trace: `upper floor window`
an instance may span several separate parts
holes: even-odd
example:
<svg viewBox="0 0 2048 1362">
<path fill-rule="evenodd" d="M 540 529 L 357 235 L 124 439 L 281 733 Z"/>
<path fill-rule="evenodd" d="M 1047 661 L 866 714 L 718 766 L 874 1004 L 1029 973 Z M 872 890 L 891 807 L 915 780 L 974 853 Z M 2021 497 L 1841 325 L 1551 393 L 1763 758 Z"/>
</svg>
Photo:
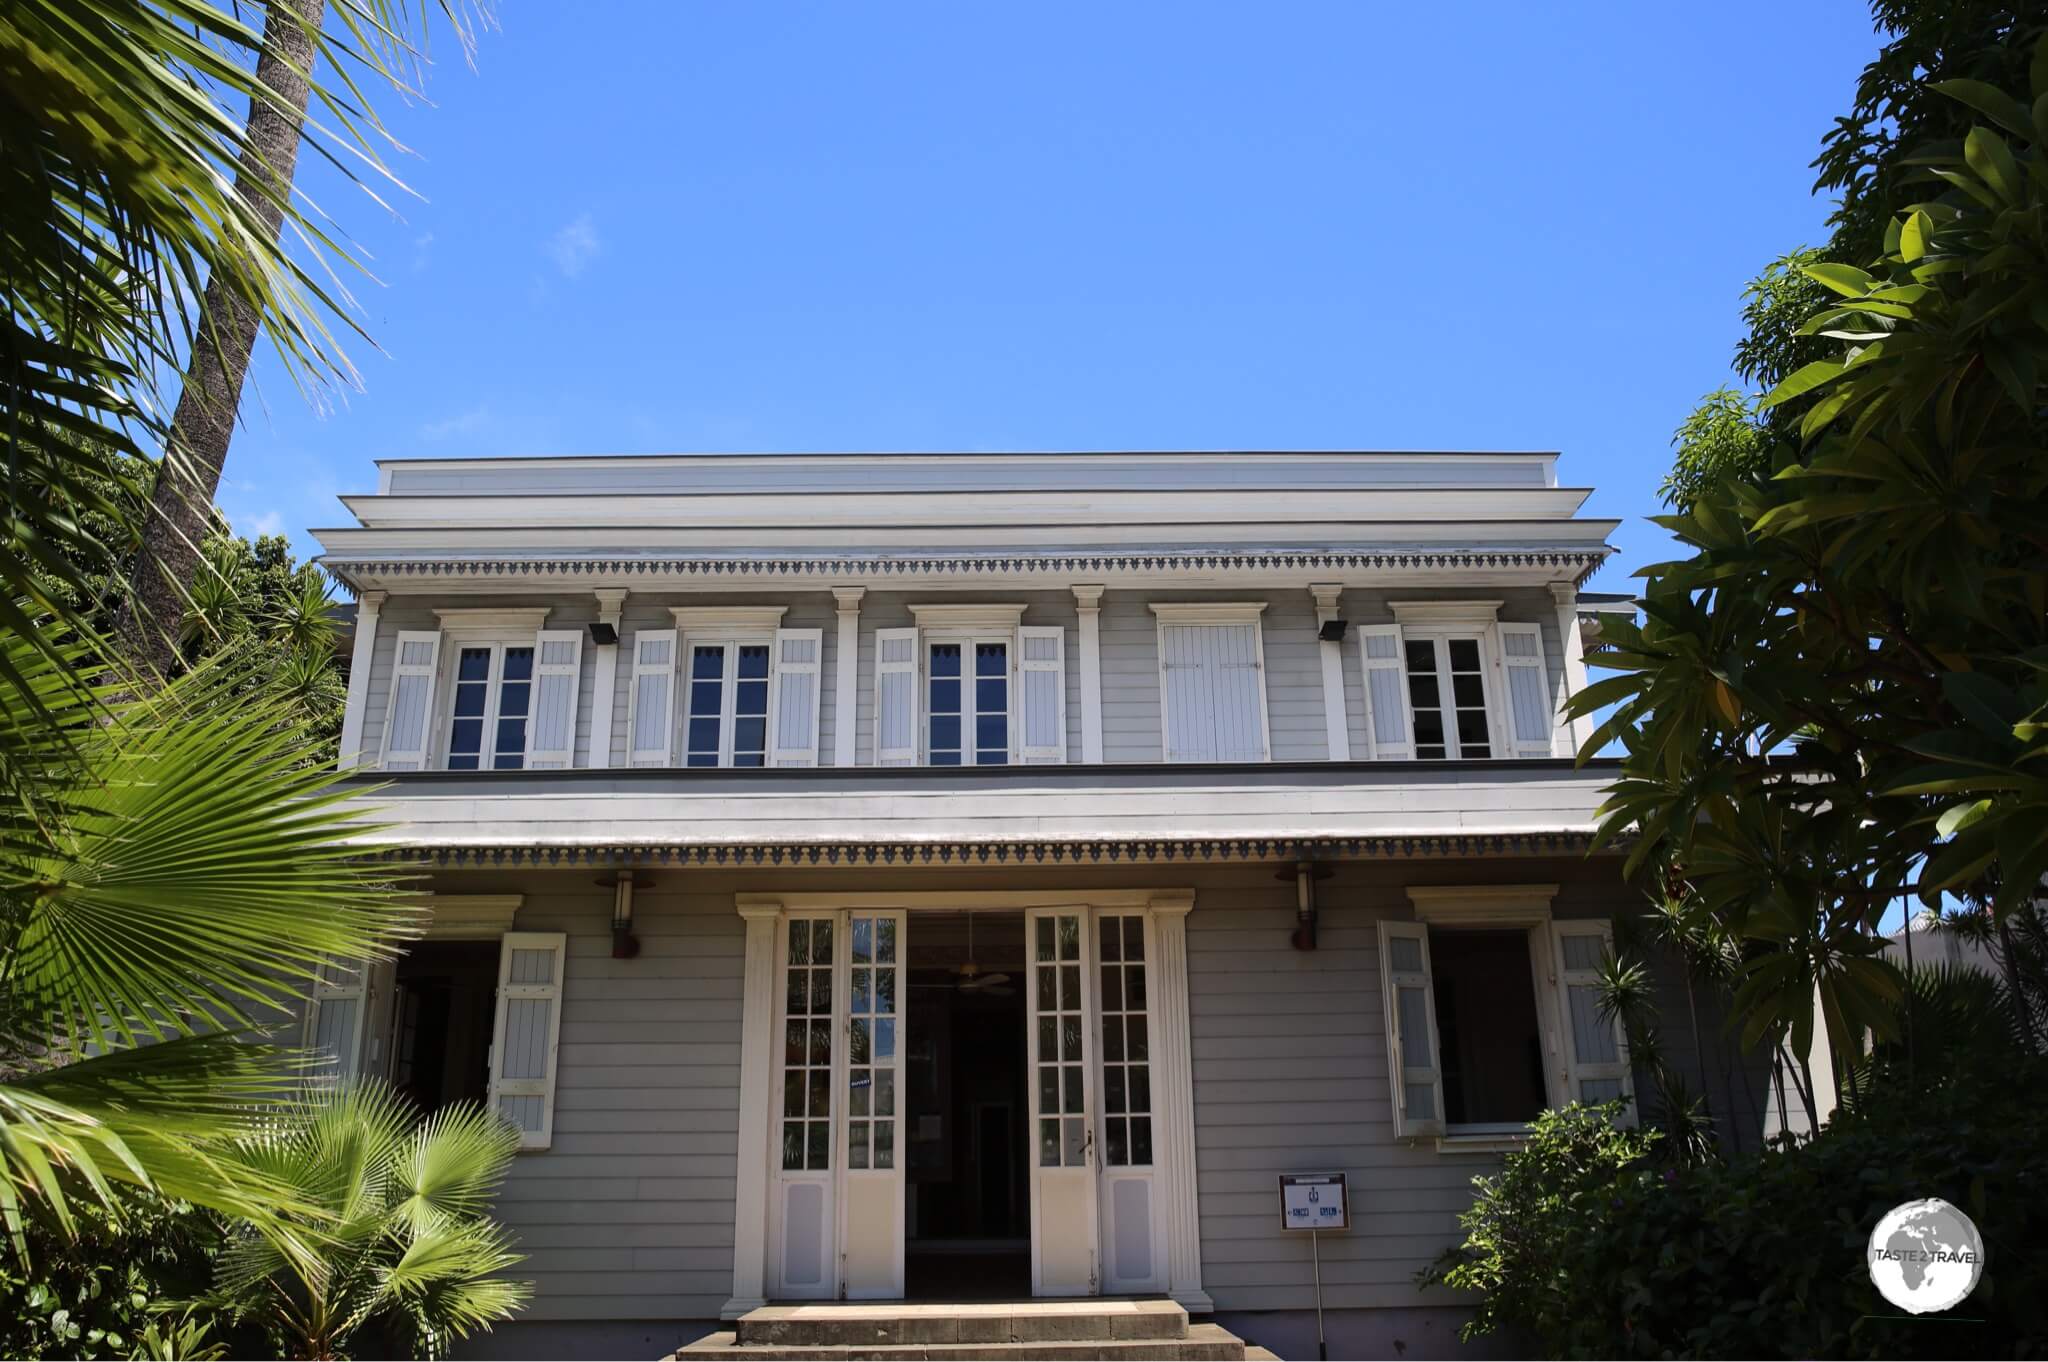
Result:
<svg viewBox="0 0 2048 1362">
<path fill-rule="evenodd" d="M 1262 634 L 1259 619 L 1265 602 L 1155 604 L 1150 607 L 1157 618 L 1164 753 L 1167 762 L 1267 761 L 1269 754 Z"/>
<path fill-rule="evenodd" d="M 1065 762 L 1067 749 L 1063 626 L 1024 626 L 1022 605 L 911 605 L 917 627 L 875 631 L 875 743 L 877 764 L 951 766 Z"/>
<path fill-rule="evenodd" d="M 1539 625 L 1496 621 L 1498 601 L 1390 603 L 1399 624 L 1363 626 L 1358 632 L 1365 681 L 1366 723 L 1370 753 L 1374 758 L 1435 760 L 1552 755 L 1557 707 Z"/>
<path fill-rule="evenodd" d="M 573 765 L 583 630 L 542 628 L 549 612 L 546 608 L 484 609 L 437 610 L 443 628 L 432 631 L 400 631 L 395 638 L 383 740 L 383 764 L 386 769 L 504 770 L 561 768 Z"/>
<path fill-rule="evenodd" d="M 676 629 L 639 630 L 632 636 L 627 694 L 630 761 L 635 766 L 667 766 L 679 759 L 688 767 L 811 766 L 817 763 L 822 630 L 782 628 L 784 606 L 672 607 Z M 680 659 L 681 695 L 677 696 Z"/>
</svg>

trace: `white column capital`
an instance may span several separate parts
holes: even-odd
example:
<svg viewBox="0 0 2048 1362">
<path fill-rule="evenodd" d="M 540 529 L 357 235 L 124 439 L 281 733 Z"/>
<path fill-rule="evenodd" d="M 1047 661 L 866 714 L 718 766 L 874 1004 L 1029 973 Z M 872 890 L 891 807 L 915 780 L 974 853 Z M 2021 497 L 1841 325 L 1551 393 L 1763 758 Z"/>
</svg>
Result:
<svg viewBox="0 0 2048 1362">
<path fill-rule="evenodd" d="M 1099 609 L 1100 600 L 1106 588 L 1102 585 L 1089 584 L 1085 585 L 1072 585 L 1071 590 L 1076 600 L 1078 608 L 1084 611 L 1093 611 Z"/>
<path fill-rule="evenodd" d="M 860 605 L 868 589 L 862 586 L 836 586 L 831 589 L 837 604 L 833 708 L 834 737 L 832 762 L 835 767 L 853 767 L 857 758 L 857 702 L 859 638 L 858 625 Z"/>
<path fill-rule="evenodd" d="M 832 588 L 832 593 L 835 598 L 840 613 L 856 612 L 867 591 L 867 587 L 857 586 L 840 586 Z"/>
<path fill-rule="evenodd" d="M 595 590 L 593 594 L 597 602 L 601 621 L 616 626 L 629 592 L 623 588 L 605 588 Z"/>
<path fill-rule="evenodd" d="M 1577 595 L 1577 587 L 1571 581 L 1554 581 L 1549 584 L 1549 589 L 1557 605 L 1570 605 L 1575 604 Z"/>
<path fill-rule="evenodd" d="M 780 896 L 752 894 L 736 894 L 735 899 L 736 912 L 751 924 L 761 920 L 774 921 L 784 910 L 784 904 Z"/>
<path fill-rule="evenodd" d="M 1335 615 L 1343 589 L 1342 584 L 1310 584 L 1309 588 L 1317 607 L 1319 623 L 1326 622 Z"/>
<path fill-rule="evenodd" d="M 1163 919 L 1167 918 L 1180 919 L 1185 917 L 1195 905 L 1195 894 L 1193 890 L 1157 893 L 1151 896 L 1147 902 L 1148 909 L 1155 915 Z"/>
<path fill-rule="evenodd" d="M 375 613 L 380 610 L 382 605 L 388 600 L 388 592 L 381 590 L 365 590 L 359 593 L 357 601 L 359 614 L 363 612 Z"/>
</svg>

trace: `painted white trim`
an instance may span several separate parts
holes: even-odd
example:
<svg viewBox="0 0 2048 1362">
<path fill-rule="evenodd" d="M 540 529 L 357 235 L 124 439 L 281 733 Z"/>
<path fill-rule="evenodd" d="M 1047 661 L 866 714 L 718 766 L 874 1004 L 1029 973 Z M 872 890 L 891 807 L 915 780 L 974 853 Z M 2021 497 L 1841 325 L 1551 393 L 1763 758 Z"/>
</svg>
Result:
<svg viewBox="0 0 2048 1362">
<path fill-rule="evenodd" d="M 442 633 L 438 631 L 401 631 L 394 638 L 392 667 L 387 687 L 387 705 L 382 732 L 379 766 L 385 769 L 429 770 L 437 724 L 440 666 L 444 651 Z M 402 679 L 407 677 L 424 678 L 426 683 L 415 746 L 395 747 L 392 742 Z M 428 660 L 423 664 L 408 664 L 403 661 L 408 643 L 423 642 L 429 645 Z M 403 768 L 393 768 L 394 760 L 408 763 Z"/>
<path fill-rule="evenodd" d="M 508 641 L 520 636 L 534 634 L 545 628 L 551 606 L 513 608 L 496 607 L 476 608 L 438 608 L 434 611 L 443 632 L 466 643 L 482 641 Z"/>
<path fill-rule="evenodd" d="M 674 729 L 670 736 L 671 764 L 682 768 L 691 766 L 690 725 L 695 718 L 715 717 L 719 725 L 715 769 L 733 769 L 735 743 L 739 648 L 763 647 L 768 655 L 767 688 L 762 766 L 772 766 L 780 696 L 781 632 L 774 627 L 727 625 L 707 621 L 694 630 L 678 628 L 670 719 Z M 719 709 L 715 716 L 698 715 L 693 709 L 696 677 L 694 652 L 699 647 L 720 648 L 723 653 L 719 678 Z M 815 721 L 811 747 L 815 748 Z"/>
<path fill-rule="evenodd" d="M 535 635 L 527 718 L 527 739 L 524 756 L 525 769 L 567 769 L 575 767 L 584 629 L 542 630 Z M 566 680 L 566 713 L 563 717 L 563 744 L 552 747 L 540 746 L 545 680 Z M 545 661 L 549 644 L 567 644 L 571 657 L 567 663 Z"/>
<path fill-rule="evenodd" d="M 369 976 L 373 963 L 368 961 L 343 961 L 331 957 L 320 964 L 314 980 L 303 1023 L 303 1046 L 310 1051 L 316 1048 L 320 1013 L 323 1007 L 339 1001 L 354 1001 L 355 1008 L 349 1034 L 336 1051 L 333 1068 L 313 1070 L 309 1078 L 341 1084 L 352 1082 L 363 1073 L 363 1040 L 367 1013 L 370 1005 Z M 331 982 L 331 971 L 345 974 L 346 982 Z"/>
<path fill-rule="evenodd" d="M 1504 755 L 1523 757 L 1545 757 L 1554 755 L 1559 725 L 1556 705 L 1551 699 L 1550 674 L 1540 624 L 1500 621 L 1494 628 L 1495 655 L 1500 683 L 1500 707 L 1507 725 Z M 1542 713 L 1538 736 L 1529 739 L 1522 732 L 1514 685 L 1516 676 L 1526 672 L 1537 685 Z M 1512 638 L 1526 639 L 1533 644 L 1533 656 L 1511 654 L 1508 644 Z"/>
<path fill-rule="evenodd" d="M 1168 1294 L 1191 1313 L 1213 1313 L 1215 1303 L 1203 1288 L 1192 1091 L 1191 1035 L 1187 972 L 1186 919 L 1196 900 L 1192 890 L 1149 893 L 1145 905 L 1150 914 L 1153 955 L 1149 978 L 1155 1015 L 1170 1023 L 1154 1029 L 1152 1085 L 1155 1116 L 1155 1213 L 1161 1217 L 1165 1238 Z"/>
<path fill-rule="evenodd" d="M 1410 1141 L 1447 1133 L 1440 1042 L 1435 1011 L 1427 923 L 1381 919 L 1377 923 L 1379 964 L 1392 1123 L 1396 1138 Z M 1419 988 L 1427 1033 L 1425 1044 L 1428 1065 L 1407 1066 L 1398 991 L 1401 987 Z M 1431 1088 L 1433 1109 L 1428 1117 L 1410 1116 L 1407 1106 L 1407 1086 L 1427 1082 Z M 1392 956 L 1392 942 L 1398 938 L 1415 942 L 1419 953 L 1419 971 L 1396 971 Z"/>
<path fill-rule="evenodd" d="M 1020 626 L 1022 615 L 1027 608 L 1025 604 L 993 603 L 940 603 L 936 604 L 911 604 L 907 606 L 920 630 L 996 631 L 1013 632 Z"/>
<path fill-rule="evenodd" d="M 1065 654 L 1065 630 L 1063 626 L 1018 626 L 1012 648 L 1012 685 L 1010 697 L 1013 759 L 1024 764 L 1065 764 L 1068 758 L 1067 708 Z M 1052 733 L 1037 735 L 1048 740 L 1033 744 L 1029 727 L 1028 684 L 1033 676 L 1050 677 L 1052 689 Z M 1033 659 L 1028 656 L 1031 641 L 1051 642 L 1051 659 Z"/>
<path fill-rule="evenodd" d="M 835 735 L 832 764 L 837 767 L 853 767 L 857 760 L 857 714 L 860 605 L 867 589 L 859 586 L 833 587 L 833 594 L 837 603 L 837 623 L 834 695 Z"/>
<path fill-rule="evenodd" d="M 1358 630 L 1368 755 L 1374 760 L 1412 760 L 1415 756 L 1415 740 L 1411 693 L 1408 680 L 1404 633 L 1401 624 L 1363 625 Z M 1374 705 L 1374 675 L 1376 671 L 1392 672 L 1394 679 L 1394 692 L 1399 701 L 1401 737 L 1399 741 L 1381 741 L 1379 717 Z M 1391 658 L 1374 658 L 1371 654 L 1371 642 L 1390 638 L 1393 645 Z"/>
<path fill-rule="evenodd" d="M 1099 764 L 1104 760 L 1103 749 L 1100 627 L 1100 601 L 1105 588 L 1099 585 L 1076 585 L 1071 588 L 1077 605 L 1079 654 L 1078 662 L 1081 693 L 1082 761 L 1088 764 Z"/>
<path fill-rule="evenodd" d="M 1047 890 L 953 891 L 911 891 L 736 893 L 736 907 L 743 917 L 763 913 L 899 908 L 912 911 L 1020 911 L 1031 908 L 1150 908 L 1163 901 L 1169 904 L 1183 900 L 1192 908 L 1195 892 L 1192 888 L 1172 889 L 1090 888 L 1084 887 Z"/>
<path fill-rule="evenodd" d="M 1563 657 L 1564 693 L 1560 698 L 1561 702 L 1579 694 L 1589 683 L 1582 632 L 1578 620 L 1577 590 L 1571 582 L 1553 582 L 1549 586 L 1555 602 Z M 1573 757 L 1591 733 L 1592 715 L 1566 721 L 1561 716 L 1556 724 L 1556 756 Z M 1633 618 L 1634 606 L 1631 601 L 1626 612 Z"/>
<path fill-rule="evenodd" d="M 817 628 L 777 629 L 773 636 L 769 682 L 770 688 L 766 764 L 775 767 L 816 767 L 819 763 L 819 723 L 822 700 L 823 671 L 822 666 L 823 630 Z M 810 677 L 808 713 L 802 722 L 806 740 L 803 744 L 786 746 L 780 743 L 789 697 L 785 689 L 788 679 L 797 676 Z M 791 645 L 807 645 L 809 661 L 791 660 Z"/>
<path fill-rule="evenodd" d="M 613 765 L 614 722 L 617 678 L 621 651 L 620 642 L 607 645 L 593 645 L 593 690 L 590 743 L 586 759 L 590 768 L 605 769 Z M 600 589 L 594 593 L 598 606 L 598 621 L 611 626 L 618 635 L 624 602 L 628 594 L 626 589 Z"/>
<path fill-rule="evenodd" d="M 873 634 L 874 677 L 873 692 L 873 759 L 876 766 L 916 766 L 921 764 L 924 743 L 922 734 L 923 644 L 920 630 L 913 627 L 878 629 Z M 883 708 L 887 695 L 886 678 L 893 675 L 907 675 L 906 702 L 909 710 L 902 718 L 907 744 L 885 746 L 884 735 L 890 721 Z M 908 657 L 891 661 L 883 655 L 891 645 L 907 643 Z"/>
<path fill-rule="evenodd" d="M 1387 606 L 1404 629 L 1449 628 L 1458 626 L 1479 627 L 1492 625 L 1496 620 L 1502 600 L 1462 600 L 1464 601 L 1387 602 Z"/>
<path fill-rule="evenodd" d="M 449 894 L 429 893 L 418 896 L 414 902 L 429 915 L 422 929 L 422 939 L 433 941 L 466 940 L 496 940 L 511 929 L 517 912 L 523 903 L 524 894 Z"/>
<path fill-rule="evenodd" d="M 1148 608 L 1161 624 L 1195 625 L 1212 624 L 1256 624 L 1270 602 L 1264 601 L 1240 601 L 1236 602 L 1192 602 L 1148 603 Z"/>
<path fill-rule="evenodd" d="M 741 902 L 737 909 L 745 921 L 739 1109 L 732 1296 L 720 1310 L 720 1319 L 734 1319 L 765 1304 L 769 1245 L 768 1222 L 771 1169 L 772 1124 L 770 1108 L 779 1067 L 775 1060 L 773 1045 L 778 988 L 777 940 L 781 905 Z"/>
<path fill-rule="evenodd" d="M 771 633 L 778 628 L 788 607 L 782 606 L 673 606 L 669 608 L 678 630 L 684 633 L 730 631 Z"/>
<path fill-rule="evenodd" d="M 1505 885 L 1437 886 L 1409 886 L 1405 891 L 1413 907 L 1417 921 L 1440 927 L 1537 926 L 1549 923 L 1552 903 L 1560 887 L 1555 884 L 1511 884 Z"/>
<path fill-rule="evenodd" d="M 1598 988 L 1600 979 L 1598 970 L 1574 970 L 1568 966 L 1564 946 L 1567 936 L 1598 937 L 1605 955 L 1613 954 L 1612 924 L 1606 919 L 1552 920 L 1548 933 L 1554 971 L 1553 996 L 1561 1038 L 1561 1072 L 1564 1102 L 1579 1100 L 1582 1079 L 1612 1079 L 1618 1081 L 1622 1096 L 1628 1103 L 1621 1123 L 1635 1125 L 1637 1114 L 1632 1067 L 1627 1035 L 1619 1017 L 1609 1018 L 1617 1058 L 1604 1064 L 1581 1061 L 1577 1052 L 1576 1033 L 1572 1024 L 1569 990 L 1573 987 Z"/>
<path fill-rule="evenodd" d="M 1326 755 L 1330 761 L 1350 761 L 1350 751 L 1341 642 L 1323 641 L 1318 638 L 1326 727 Z M 1312 584 L 1309 589 L 1315 602 L 1318 629 L 1339 617 L 1339 604 L 1343 587 L 1338 584 Z"/>
<path fill-rule="evenodd" d="M 665 767 L 672 764 L 677 730 L 678 684 L 681 657 L 682 635 L 679 629 L 636 631 L 632 636 L 628 685 L 626 744 L 627 765 L 637 767 Z M 657 729 L 660 746 L 636 747 L 640 715 L 640 680 L 643 675 L 666 677 L 661 721 Z M 668 659 L 665 663 L 644 661 L 641 653 L 642 643 L 668 643 Z"/>
<path fill-rule="evenodd" d="M 382 591 L 364 591 L 358 598 L 352 645 L 350 673 L 342 732 L 339 740 L 337 766 L 344 771 L 357 766 L 361 759 L 361 739 L 366 720 L 368 696 L 380 610 L 388 594 Z"/>
</svg>

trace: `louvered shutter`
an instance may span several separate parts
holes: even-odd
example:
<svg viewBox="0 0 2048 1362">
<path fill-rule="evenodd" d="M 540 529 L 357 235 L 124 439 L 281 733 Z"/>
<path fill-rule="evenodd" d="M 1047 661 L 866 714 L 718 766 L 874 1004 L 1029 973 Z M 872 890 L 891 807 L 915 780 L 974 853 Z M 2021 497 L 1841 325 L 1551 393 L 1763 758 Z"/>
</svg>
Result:
<svg viewBox="0 0 2048 1362">
<path fill-rule="evenodd" d="M 383 741 L 382 768 L 399 772 L 425 769 L 441 636 L 438 632 L 401 631 L 397 634 Z"/>
<path fill-rule="evenodd" d="M 1252 624 L 1206 626 L 1214 675 L 1211 684 L 1217 760 L 1229 762 L 1255 762 L 1267 760 L 1267 746 L 1258 626 Z"/>
<path fill-rule="evenodd" d="M 628 761 L 635 767 L 657 767 L 670 765 L 674 732 L 673 703 L 678 642 L 678 630 L 639 630 L 634 636 L 634 661 L 629 709 Z"/>
<path fill-rule="evenodd" d="M 305 1029 L 305 1046 L 332 1062 L 314 1071 L 314 1078 L 344 1083 L 355 1078 L 360 1068 L 361 1040 L 367 1006 L 367 963 L 329 960 L 321 966 L 308 1007 Z"/>
<path fill-rule="evenodd" d="M 1505 696 L 1514 754 L 1523 757 L 1552 756 L 1556 719 L 1539 625 L 1502 623 L 1497 626 L 1505 681 Z"/>
<path fill-rule="evenodd" d="M 818 765 L 818 745 L 822 636 L 821 629 L 779 629 L 775 635 L 774 685 L 771 764 L 780 767 L 808 767 Z"/>
<path fill-rule="evenodd" d="M 1165 758 L 1169 763 L 1215 761 L 1217 749 L 1210 690 L 1211 677 L 1203 644 L 1206 632 L 1201 626 L 1165 625 L 1160 629 L 1165 713 Z"/>
<path fill-rule="evenodd" d="M 513 932 L 503 935 L 492 1049 L 490 1104 L 520 1130 L 522 1149 L 546 1149 L 551 1139 L 566 938 L 566 934 Z"/>
<path fill-rule="evenodd" d="M 876 677 L 875 682 L 875 764 L 883 766 L 905 766 L 918 764 L 919 746 L 917 730 L 918 702 L 918 629 L 878 629 L 875 634 Z"/>
<path fill-rule="evenodd" d="M 1378 760 L 1408 759 L 1413 757 L 1412 724 L 1401 625 L 1363 626 L 1359 632 L 1371 758 Z"/>
<path fill-rule="evenodd" d="M 573 767 L 580 668 L 581 630 L 543 631 L 537 633 L 532 731 L 526 763 L 527 769 L 562 769 Z"/>
<path fill-rule="evenodd" d="M 1064 627 L 1024 627 L 1019 629 L 1020 757 L 1027 764 L 1065 763 L 1067 756 L 1066 709 L 1064 690 Z"/>
<path fill-rule="evenodd" d="M 1420 923 L 1380 922 L 1380 961 L 1387 1030 L 1388 1059 L 1395 1134 L 1402 1138 L 1443 1134 L 1444 1130 L 1442 1084 L 1426 925 Z"/>
<path fill-rule="evenodd" d="M 1559 995 L 1565 1023 L 1565 1053 L 1566 1100 L 1595 1103 L 1621 1098 L 1631 1099 L 1625 1121 L 1633 1122 L 1633 1082 L 1626 1041 L 1617 1017 L 1603 1017 L 1599 1008 L 1601 963 L 1611 949 L 1611 928 L 1602 921 L 1555 921 L 1552 926 L 1557 956 Z"/>
</svg>

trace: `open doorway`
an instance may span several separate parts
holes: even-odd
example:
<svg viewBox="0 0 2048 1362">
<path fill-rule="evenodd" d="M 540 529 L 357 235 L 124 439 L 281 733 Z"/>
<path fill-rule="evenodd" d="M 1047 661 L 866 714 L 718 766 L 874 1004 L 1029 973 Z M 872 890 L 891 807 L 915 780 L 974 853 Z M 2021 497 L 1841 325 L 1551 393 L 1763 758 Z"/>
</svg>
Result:
<svg viewBox="0 0 2048 1362">
<path fill-rule="evenodd" d="M 912 1300 L 1017 1299 L 1030 1294 L 1030 1208 L 1027 1157 L 1028 1104 L 1025 1005 L 1024 919 L 1021 913 L 919 914 L 908 931 L 911 1000 L 907 1016 L 906 1292 Z"/>
<path fill-rule="evenodd" d="M 390 1076 L 393 1086 L 426 1114 L 460 1100 L 487 1101 L 489 1089 L 489 1049 L 493 1030 L 500 947 L 496 941 L 426 942 L 415 944 L 395 966 L 394 1031 Z"/>
</svg>

